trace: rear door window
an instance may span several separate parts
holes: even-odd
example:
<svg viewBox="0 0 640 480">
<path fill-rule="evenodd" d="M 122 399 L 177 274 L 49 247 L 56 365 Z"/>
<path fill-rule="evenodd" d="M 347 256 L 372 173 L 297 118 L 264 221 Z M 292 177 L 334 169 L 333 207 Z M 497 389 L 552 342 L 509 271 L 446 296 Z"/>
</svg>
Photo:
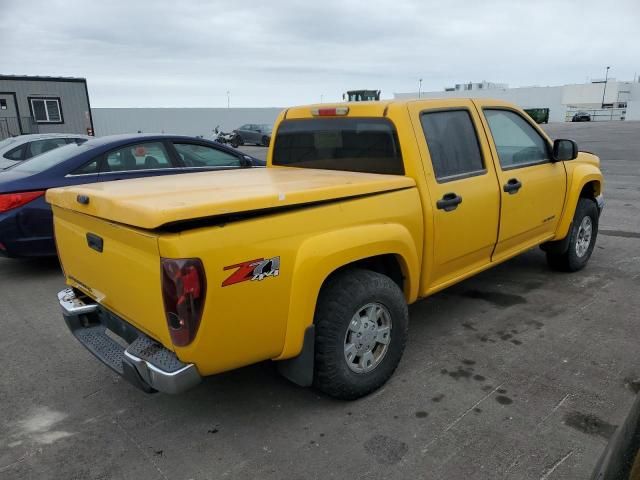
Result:
<svg viewBox="0 0 640 480">
<path fill-rule="evenodd" d="M 273 165 L 307 168 L 400 175 L 404 175 L 404 166 L 395 127 L 387 118 L 315 118 L 307 119 L 285 120 L 279 125 L 275 140 L 273 159 Z"/>
<path fill-rule="evenodd" d="M 99 173 L 99 160 L 94 160 L 78 168 L 71 173 L 71 175 L 81 175 L 94 174 Z"/>
<path fill-rule="evenodd" d="M 106 172 L 119 172 L 145 170 L 175 168 L 162 142 L 148 142 L 130 145 L 111 152 L 107 154 L 104 168 Z"/>
<path fill-rule="evenodd" d="M 231 154 L 212 147 L 197 144 L 181 143 L 174 143 L 177 153 L 187 167 L 240 167 L 241 163 L 239 158 Z"/>
<path fill-rule="evenodd" d="M 454 110 L 450 111 L 440 111 L 426 112 L 421 115 L 421 121 L 436 179 L 441 182 L 467 176 L 481 174 L 486 171 L 484 166 L 476 132 L 470 115 L 467 110 Z"/>
</svg>

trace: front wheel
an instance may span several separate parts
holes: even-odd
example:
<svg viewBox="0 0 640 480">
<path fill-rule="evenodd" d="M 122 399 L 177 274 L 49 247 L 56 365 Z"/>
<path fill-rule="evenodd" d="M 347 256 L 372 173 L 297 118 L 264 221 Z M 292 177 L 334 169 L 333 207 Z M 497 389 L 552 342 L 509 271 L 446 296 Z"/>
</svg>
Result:
<svg viewBox="0 0 640 480">
<path fill-rule="evenodd" d="M 319 297 L 314 320 L 316 328 L 314 386 L 321 391 L 333 397 L 348 400 L 357 399 L 370 393 L 382 386 L 394 372 L 402 356 L 406 343 L 408 327 L 408 309 L 402 291 L 389 277 L 369 270 L 349 269 L 334 275 L 323 288 Z"/>
<path fill-rule="evenodd" d="M 569 234 L 568 250 L 562 254 L 547 252 L 547 262 L 552 269 L 563 271 L 574 272 L 580 270 L 586 266 L 594 249 L 598 230 L 599 212 L 596 203 L 591 199 L 580 197 Z"/>
</svg>

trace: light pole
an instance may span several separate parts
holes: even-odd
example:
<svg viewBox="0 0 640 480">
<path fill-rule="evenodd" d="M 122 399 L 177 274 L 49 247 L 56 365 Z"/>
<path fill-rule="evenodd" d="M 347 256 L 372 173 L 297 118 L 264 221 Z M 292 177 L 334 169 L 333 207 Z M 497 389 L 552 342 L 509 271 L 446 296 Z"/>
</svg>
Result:
<svg viewBox="0 0 640 480">
<path fill-rule="evenodd" d="M 321 94 L 320 97 L 320 102 L 322 105 L 323 101 L 323 96 L 325 95 Z"/>
<path fill-rule="evenodd" d="M 226 92 L 227 96 L 227 108 L 230 108 L 230 91 L 228 91 Z"/>
<path fill-rule="evenodd" d="M 419 80 L 419 86 L 418 97 L 420 100 L 421 96 L 421 87 L 423 79 L 421 77 Z"/>
<path fill-rule="evenodd" d="M 605 97 L 607 84 L 608 78 L 608 72 L 610 68 L 610 66 L 607 66 L 606 68 L 606 72 L 604 86 L 602 99 L 601 108 L 604 108 Z"/>
</svg>

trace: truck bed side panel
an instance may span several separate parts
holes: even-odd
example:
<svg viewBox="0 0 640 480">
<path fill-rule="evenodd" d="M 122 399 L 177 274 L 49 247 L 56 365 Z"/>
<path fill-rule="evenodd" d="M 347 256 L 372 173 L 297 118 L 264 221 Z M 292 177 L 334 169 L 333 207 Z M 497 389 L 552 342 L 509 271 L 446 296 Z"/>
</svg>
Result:
<svg viewBox="0 0 640 480">
<path fill-rule="evenodd" d="M 198 335 L 192 344 L 175 350 L 182 361 L 195 363 L 202 374 L 208 375 L 279 356 L 283 351 L 288 330 L 288 321 L 307 326 L 312 323 L 316 297 L 321 283 L 327 274 L 323 260 L 339 246 L 322 244 L 309 253 L 306 248 L 304 252 L 318 268 L 303 276 L 294 269 L 301 263 L 301 248 L 308 240 L 323 236 L 341 238 L 338 232 L 364 226 L 377 225 L 379 231 L 387 226 L 396 230 L 398 226 L 409 232 L 410 248 L 420 245 L 423 223 L 417 189 L 410 188 L 399 191 L 384 193 L 317 206 L 304 207 L 297 210 L 236 222 L 221 226 L 201 228 L 174 234 L 164 234 L 158 239 L 161 257 L 175 258 L 194 257 L 202 259 L 207 275 L 207 300 Z M 247 280 L 222 286 L 239 268 L 224 268 L 253 260 L 275 258 L 279 259 L 279 275 L 259 280 Z M 347 263 L 358 258 L 359 253 L 367 256 L 369 244 L 380 243 L 378 238 L 361 238 L 359 246 L 347 245 L 348 237 L 340 245 L 343 252 L 352 252 L 352 258 L 340 258 Z M 417 278 L 419 251 L 414 254 L 412 271 Z M 296 291 L 304 290 L 304 294 L 295 294 L 293 287 L 295 278 Z M 301 345 L 301 336 L 295 340 Z"/>
</svg>

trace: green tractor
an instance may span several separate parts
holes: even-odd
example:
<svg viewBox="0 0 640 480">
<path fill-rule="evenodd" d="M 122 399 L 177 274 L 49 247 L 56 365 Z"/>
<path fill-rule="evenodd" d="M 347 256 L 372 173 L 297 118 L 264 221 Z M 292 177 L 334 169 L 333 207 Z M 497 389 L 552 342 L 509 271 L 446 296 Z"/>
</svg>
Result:
<svg viewBox="0 0 640 480">
<path fill-rule="evenodd" d="M 381 92 L 380 90 L 354 90 L 352 91 L 348 91 L 343 94 L 343 99 L 350 102 L 367 101 L 379 101 Z"/>
<path fill-rule="evenodd" d="M 549 108 L 529 108 L 524 110 L 536 123 L 540 124 L 544 123 L 548 123 L 549 119 Z"/>
</svg>

